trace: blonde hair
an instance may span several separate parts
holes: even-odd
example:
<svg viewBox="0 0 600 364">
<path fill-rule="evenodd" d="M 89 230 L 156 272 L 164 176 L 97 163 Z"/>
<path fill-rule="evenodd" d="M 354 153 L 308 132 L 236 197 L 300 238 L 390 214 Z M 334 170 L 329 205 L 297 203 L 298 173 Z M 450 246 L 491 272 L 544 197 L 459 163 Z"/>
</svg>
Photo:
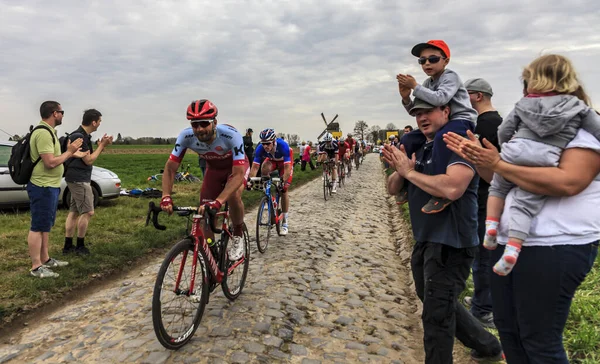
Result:
<svg viewBox="0 0 600 364">
<path fill-rule="evenodd" d="M 591 101 L 579 81 L 574 68 L 570 60 L 563 56 L 555 54 L 547 54 L 539 57 L 532 62 L 523 70 L 522 77 L 528 93 L 544 93 L 555 92 L 561 94 L 569 94 L 577 97 L 590 107 Z"/>
</svg>

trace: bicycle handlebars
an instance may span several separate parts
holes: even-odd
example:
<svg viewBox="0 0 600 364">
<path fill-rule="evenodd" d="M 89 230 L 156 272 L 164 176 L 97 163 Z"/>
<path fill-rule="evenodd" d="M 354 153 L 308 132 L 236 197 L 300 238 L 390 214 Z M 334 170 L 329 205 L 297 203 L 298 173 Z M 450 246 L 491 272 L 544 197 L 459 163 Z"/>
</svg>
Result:
<svg viewBox="0 0 600 364">
<path fill-rule="evenodd" d="M 166 226 L 159 224 L 158 219 L 159 213 L 163 211 L 160 206 L 158 206 L 152 201 L 150 201 L 145 225 L 148 226 L 150 221 L 151 220 L 155 228 L 159 230 L 166 230 Z M 211 209 L 205 209 L 205 215 L 200 217 L 204 219 L 205 225 L 210 226 L 210 229 L 216 234 L 220 234 L 222 231 L 222 229 L 218 229 L 214 226 L 214 222 L 217 215 L 218 211 Z M 197 213 L 198 207 L 189 206 L 187 207 L 183 207 L 173 206 L 173 212 L 184 212 L 184 214 L 180 214 L 180 216 L 187 216 L 192 213 Z"/>
<path fill-rule="evenodd" d="M 263 190 L 264 188 L 263 183 L 270 180 L 273 183 L 279 188 L 282 181 L 280 177 L 261 176 L 263 177 L 250 177 L 250 181 L 252 182 L 252 188 L 258 190 Z"/>
</svg>

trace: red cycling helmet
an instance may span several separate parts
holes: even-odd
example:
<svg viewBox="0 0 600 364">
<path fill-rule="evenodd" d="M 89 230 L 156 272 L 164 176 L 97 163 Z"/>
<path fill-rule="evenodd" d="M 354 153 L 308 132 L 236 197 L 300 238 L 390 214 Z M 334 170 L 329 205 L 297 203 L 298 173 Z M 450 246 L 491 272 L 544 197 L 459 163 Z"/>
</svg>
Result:
<svg viewBox="0 0 600 364">
<path fill-rule="evenodd" d="M 217 107 L 210 101 L 205 99 L 195 100 L 191 102 L 187 109 L 187 120 L 195 120 L 214 119 L 217 117 L 218 111 Z"/>
</svg>

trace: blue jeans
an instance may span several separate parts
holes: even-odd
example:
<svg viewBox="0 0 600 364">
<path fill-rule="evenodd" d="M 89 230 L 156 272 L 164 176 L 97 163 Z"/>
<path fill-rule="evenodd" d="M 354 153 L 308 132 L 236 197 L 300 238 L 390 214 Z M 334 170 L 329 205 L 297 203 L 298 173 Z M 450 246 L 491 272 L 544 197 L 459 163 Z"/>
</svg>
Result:
<svg viewBox="0 0 600 364">
<path fill-rule="evenodd" d="M 481 317 L 492 312 L 492 302 L 490 286 L 490 282 L 493 264 L 492 257 L 492 251 L 488 250 L 483 247 L 483 240 L 485 233 L 485 226 L 487 199 L 488 195 L 487 190 L 478 190 L 478 237 L 480 243 L 476 252 L 472 267 L 473 275 L 474 292 L 472 299 L 471 313 L 476 317 Z"/>
<path fill-rule="evenodd" d="M 524 246 L 520 253 L 518 262 L 509 275 L 503 277 L 495 274 L 491 277 L 494 319 L 508 364 L 569 364 L 564 348 L 562 336 L 574 294 L 592 267 L 598 252 L 598 242 L 582 245 L 561 245 L 544 247 L 536 246 L 530 247 Z M 500 245 L 492 254 L 494 260 L 499 259 L 504 251 Z"/>
<path fill-rule="evenodd" d="M 26 188 L 30 201 L 31 224 L 30 231 L 35 232 L 49 232 L 54 224 L 55 220 L 58 203 L 58 197 L 60 192 L 60 188 L 50 187 L 40 187 L 29 182 Z"/>
</svg>

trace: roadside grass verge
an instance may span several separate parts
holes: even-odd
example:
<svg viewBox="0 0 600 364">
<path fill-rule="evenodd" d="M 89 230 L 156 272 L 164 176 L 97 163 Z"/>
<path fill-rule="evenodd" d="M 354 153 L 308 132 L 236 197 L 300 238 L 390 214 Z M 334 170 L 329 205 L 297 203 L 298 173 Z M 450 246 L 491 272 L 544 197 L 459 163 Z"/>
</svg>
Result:
<svg viewBox="0 0 600 364">
<path fill-rule="evenodd" d="M 577 291 L 571 307 L 564 334 L 564 343 L 570 362 L 575 364 L 591 364 L 600 363 L 600 258 L 597 258 L 593 268 Z M 466 283 L 466 287 L 459 297 L 459 303 L 466 296 L 472 296 L 474 287 L 471 274 Z M 405 220 L 410 224 L 410 217 L 408 207 L 408 203 L 399 207 Z M 488 330 L 491 332 L 498 337 L 498 330 Z M 393 172 L 387 168 L 386 175 L 388 176 Z M 469 350 L 465 347 L 465 351 Z"/>
<path fill-rule="evenodd" d="M 117 199 L 102 201 L 90 223 L 85 240 L 92 254 L 86 257 L 71 256 L 63 257 L 64 229 L 67 210 L 63 208 L 58 209 L 55 225 L 50 234 L 50 256 L 69 261 L 69 266 L 55 269 L 61 276 L 55 279 L 38 279 L 29 275 L 31 264 L 28 254 L 27 237 L 30 221 L 29 210 L 0 211 L 0 273 L 3 278 L 0 282 L 0 327 L 11 321 L 21 313 L 25 313 L 65 295 L 70 291 L 85 287 L 87 283 L 107 277 L 113 273 L 126 271 L 148 259 L 163 253 L 185 234 L 185 219 L 160 214 L 160 222 L 168 227 L 165 231 L 159 231 L 150 226 L 146 227 L 145 222 L 149 199 L 122 196 Z M 95 165 L 107 168 L 116 173 L 122 181 L 122 186 L 127 189 L 152 187 L 161 189 L 160 182 L 148 182 L 146 177 L 159 173 L 168 157 L 169 151 L 164 154 L 101 154 Z M 173 197 L 175 204 L 182 206 L 197 206 L 201 183 L 175 183 Z M 320 170 L 302 172 L 296 165 L 291 190 L 320 176 Z M 196 154 L 188 153 L 181 165 L 190 164 L 190 172 L 197 177 L 202 178 Z M 261 197 L 260 191 L 245 191 L 242 198 L 247 209 L 256 205 Z M 246 224 L 253 224 L 256 216 L 245 216 Z"/>
</svg>

